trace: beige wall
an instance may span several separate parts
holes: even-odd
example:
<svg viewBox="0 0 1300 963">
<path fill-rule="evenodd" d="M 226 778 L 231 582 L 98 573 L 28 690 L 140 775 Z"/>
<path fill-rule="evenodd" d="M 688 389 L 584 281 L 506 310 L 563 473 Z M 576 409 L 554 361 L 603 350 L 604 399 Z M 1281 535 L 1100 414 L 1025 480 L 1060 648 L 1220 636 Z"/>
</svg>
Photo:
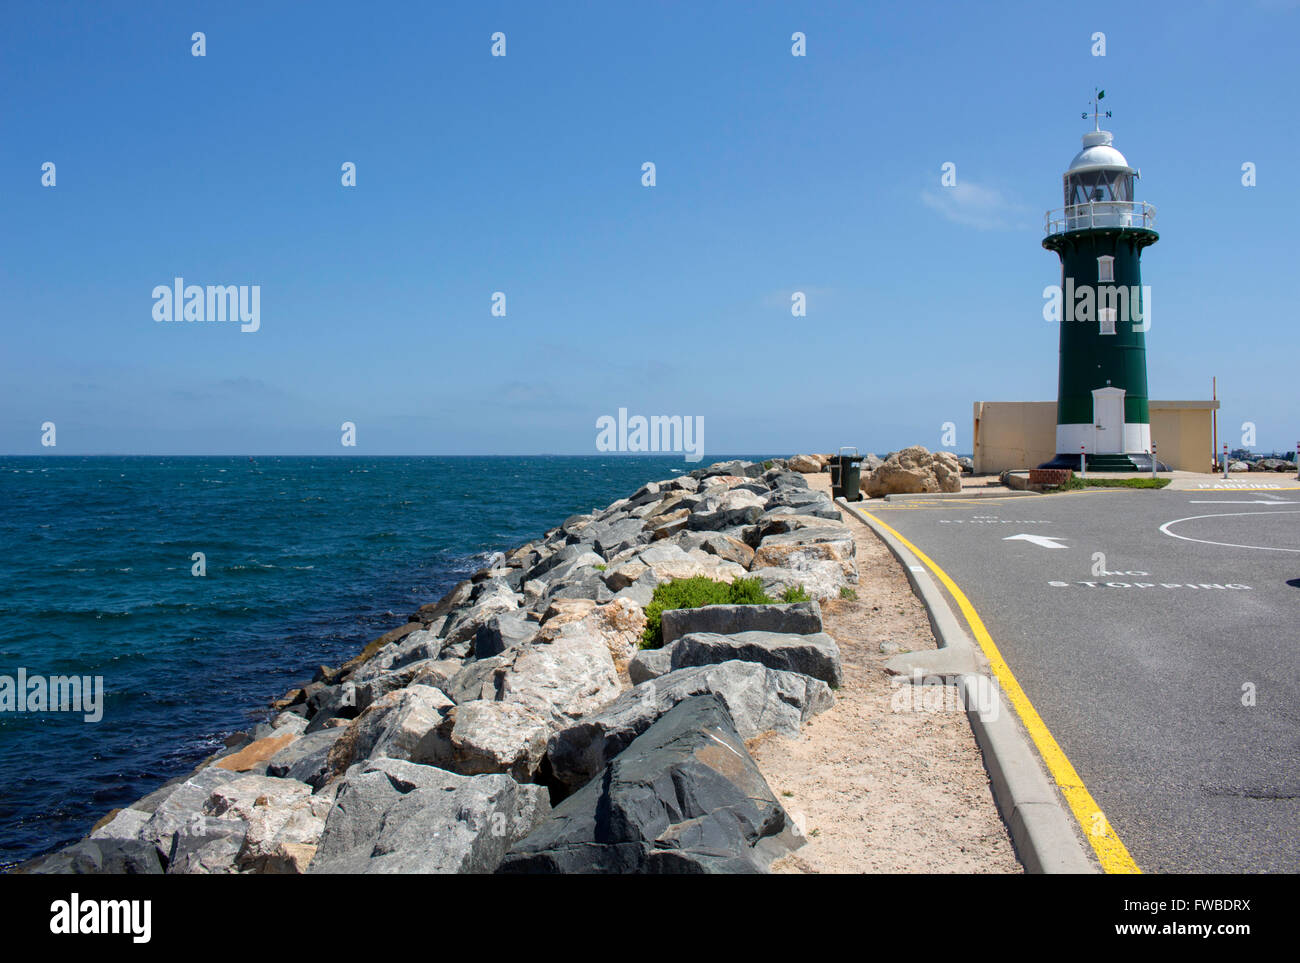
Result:
<svg viewBox="0 0 1300 963">
<path fill-rule="evenodd" d="M 1149 406 L 1152 439 L 1156 447 L 1159 460 L 1178 470 L 1208 473 L 1212 470 L 1211 459 L 1212 435 L 1212 412 L 1218 408 L 1218 401 L 1150 401 Z"/>
<path fill-rule="evenodd" d="M 1056 402 L 975 402 L 974 407 L 974 464 L 976 473 L 997 473 L 1004 470 L 1034 467 L 1051 459 L 1055 454 Z M 1201 472 L 1210 472 L 1211 414 L 1218 406 L 1218 401 L 1151 401 L 1149 405 L 1152 439 L 1157 446 L 1159 459 L 1174 469 Z"/>
<path fill-rule="evenodd" d="M 974 407 L 974 469 L 976 473 L 998 473 L 1006 469 L 1034 467 L 1055 457 L 1056 402 L 975 402 Z"/>
</svg>

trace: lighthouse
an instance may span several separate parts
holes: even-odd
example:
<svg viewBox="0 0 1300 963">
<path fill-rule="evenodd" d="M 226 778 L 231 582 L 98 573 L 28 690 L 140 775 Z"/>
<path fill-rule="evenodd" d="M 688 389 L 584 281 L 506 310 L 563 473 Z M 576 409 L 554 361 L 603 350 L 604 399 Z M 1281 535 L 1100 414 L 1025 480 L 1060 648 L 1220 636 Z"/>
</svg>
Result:
<svg viewBox="0 0 1300 963">
<path fill-rule="evenodd" d="M 1135 200 L 1134 185 L 1140 174 L 1114 146 L 1111 132 L 1100 129 L 1100 120 L 1112 114 L 1100 111 L 1101 90 L 1092 100 L 1094 129 L 1083 135 L 1082 146 L 1063 176 L 1064 207 L 1046 212 L 1043 247 L 1058 254 L 1061 264 L 1059 364 L 1055 458 L 1040 467 L 1080 469 L 1081 452 L 1087 454 L 1087 468 L 1100 471 L 1151 470 L 1152 455 L 1147 382 L 1145 336 L 1150 324 L 1150 291 L 1142 286 L 1140 266 L 1142 250 L 1158 241 L 1154 206 Z"/>
</svg>

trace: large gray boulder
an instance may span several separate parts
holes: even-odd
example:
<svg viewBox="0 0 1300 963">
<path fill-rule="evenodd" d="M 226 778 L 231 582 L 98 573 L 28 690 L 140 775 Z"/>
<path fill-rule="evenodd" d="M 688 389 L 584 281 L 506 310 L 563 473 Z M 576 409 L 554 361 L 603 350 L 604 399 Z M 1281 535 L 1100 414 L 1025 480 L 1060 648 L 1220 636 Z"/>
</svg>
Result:
<svg viewBox="0 0 1300 963">
<path fill-rule="evenodd" d="M 811 544 L 833 544 L 842 549 L 845 555 L 851 557 L 857 553 L 853 533 L 847 526 L 824 524 L 813 527 L 795 527 L 783 532 L 765 534 L 760 544 L 760 548 L 770 546 L 805 546 Z"/>
<path fill-rule="evenodd" d="M 747 574 L 744 566 L 697 548 L 689 551 L 669 540 L 663 540 L 640 550 L 633 558 L 611 565 L 610 571 L 606 573 L 606 583 L 616 590 L 640 578 L 647 570 L 653 573 L 658 582 L 702 576 L 708 577 L 729 583 Z"/>
<path fill-rule="evenodd" d="M 430 603 L 422 606 L 411 616 L 410 621 L 415 622 L 421 622 L 428 625 L 444 617 L 455 608 L 461 605 L 468 599 L 473 588 L 473 584 L 467 579 L 456 584 L 440 599 L 435 603 Z"/>
<path fill-rule="evenodd" d="M 696 608 L 667 610 L 662 613 L 661 622 L 664 645 L 668 644 L 685 634 L 703 632 L 725 634 L 753 631 L 805 634 L 820 633 L 823 627 L 820 608 L 816 601 L 794 603 L 755 605 L 709 605 Z"/>
<path fill-rule="evenodd" d="M 743 539 L 721 533 L 705 535 L 700 541 L 699 548 L 706 552 L 748 568 L 754 558 L 754 550 Z"/>
<path fill-rule="evenodd" d="M 733 488 L 725 491 L 707 493 L 691 516 L 689 526 L 693 530 L 718 530 L 740 525 L 753 524 L 767 508 L 764 498 L 751 491 Z"/>
<path fill-rule="evenodd" d="M 171 851 L 175 835 L 200 812 L 214 791 L 241 778 L 244 774 L 211 766 L 199 770 L 168 788 L 165 795 L 146 797 L 154 811 L 139 832 L 140 838 L 156 847 L 160 857 L 168 857 Z"/>
<path fill-rule="evenodd" d="M 845 561 L 821 560 L 807 557 L 824 551 L 810 545 L 808 552 L 793 551 L 785 555 L 782 566 L 755 564 L 750 571 L 750 577 L 758 578 L 765 593 L 772 597 L 781 597 L 787 590 L 802 588 L 810 598 L 822 601 L 840 598 L 844 589 L 857 582 L 857 575 L 846 570 Z"/>
<path fill-rule="evenodd" d="M 1294 471 L 1296 467 L 1295 463 L 1289 460 L 1274 458 L 1264 458 L 1255 463 L 1255 469 L 1263 471 L 1272 471 L 1277 472 Z"/>
<path fill-rule="evenodd" d="M 605 559 L 609 559 L 620 552 L 650 541 L 650 535 L 645 530 L 643 521 L 635 517 L 606 523 L 594 524 L 583 533 L 583 538 L 592 537 L 594 551 Z"/>
<path fill-rule="evenodd" d="M 793 509 L 799 514 L 838 520 L 842 517 L 840 512 L 829 498 L 820 492 L 790 489 L 783 489 L 772 493 L 766 501 L 769 511 L 775 511 L 784 508 Z"/>
<path fill-rule="evenodd" d="M 541 560 L 526 573 L 527 580 L 539 579 L 550 582 L 558 578 L 564 578 L 576 568 L 604 563 L 604 558 L 592 552 L 590 543 L 578 543 L 561 548 L 553 554 Z"/>
<path fill-rule="evenodd" d="M 415 680 L 433 660 L 428 659 L 405 665 L 395 669 L 374 674 L 362 681 L 346 683 L 353 686 L 355 706 L 358 713 L 363 710 L 388 693 L 411 685 Z M 322 731 L 321 727 L 314 727 L 312 733 Z"/>
<path fill-rule="evenodd" d="M 785 468 L 775 467 L 763 473 L 761 480 L 774 490 L 786 489 L 808 491 L 810 486 L 802 474 Z"/>
<path fill-rule="evenodd" d="M 323 687 L 314 693 L 307 701 L 307 711 L 310 717 L 310 721 L 305 731 L 312 732 L 321 730 L 334 718 L 348 719 L 355 718 L 360 711 L 356 703 L 356 684 L 350 680 L 337 684 Z"/>
<path fill-rule="evenodd" d="M 295 874 L 304 872 L 315 853 L 331 803 L 329 795 L 314 795 L 308 785 L 293 780 L 252 774 L 216 788 L 203 807 L 203 815 L 240 822 L 246 830 L 236 864 L 241 871 L 274 874 Z"/>
<path fill-rule="evenodd" d="M 677 537 L 688 530 L 691 512 L 684 508 L 657 518 L 647 526 L 647 531 L 653 541 Z"/>
<path fill-rule="evenodd" d="M 697 469 L 690 474 L 693 476 L 702 479 L 710 478 L 721 475 L 754 478 L 760 477 L 764 470 L 762 464 L 738 459 L 725 462 L 717 462 L 703 469 Z"/>
<path fill-rule="evenodd" d="M 581 787 L 659 718 L 683 700 L 710 692 L 720 697 L 728 709 L 740 738 L 747 739 L 769 730 L 796 737 L 802 723 L 812 715 L 831 707 L 835 701 L 828 684 L 805 675 L 771 669 L 753 662 L 732 661 L 719 664 L 679 669 L 628 691 L 599 712 L 552 736 L 546 748 L 554 777 L 571 791 Z"/>
<path fill-rule="evenodd" d="M 483 596 L 469 606 L 454 611 L 448 618 L 444 631 L 443 651 L 463 643 L 469 643 L 474 639 L 479 629 L 495 615 L 516 610 L 520 605 L 521 597 L 506 588 L 502 587 Z"/>
<path fill-rule="evenodd" d="M 500 654 L 513 646 L 525 645 L 533 640 L 538 630 L 538 623 L 526 619 L 521 613 L 512 611 L 498 614 L 491 617 L 479 628 L 475 636 L 473 650 L 474 657 L 480 659 Z"/>
<path fill-rule="evenodd" d="M 113 817 L 95 829 L 89 834 L 89 838 L 94 839 L 106 838 L 113 839 L 137 839 L 142 838 L 142 831 L 151 814 L 138 809 L 128 808 L 117 810 Z"/>
<path fill-rule="evenodd" d="M 825 515 L 803 514 L 800 508 L 788 507 L 778 507 L 767 512 L 759 519 L 758 526 L 760 538 L 770 535 L 787 533 L 802 529 L 812 529 L 824 527 L 828 520 L 841 520 L 838 511 Z"/>
<path fill-rule="evenodd" d="M 378 700 L 350 723 L 328 751 L 328 766 L 331 774 L 341 773 L 354 764 L 372 757 L 385 756 L 397 759 L 424 761 L 432 751 L 430 744 L 432 733 L 442 721 L 444 711 L 452 706 L 452 700 L 441 690 L 431 686 L 414 685 L 389 693 Z"/>
<path fill-rule="evenodd" d="M 765 871 L 771 859 L 797 845 L 790 820 L 752 760 L 720 697 L 710 694 L 682 700 L 630 744 L 599 776 L 561 803 L 538 828 L 511 848 L 499 870 L 508 873 L 753 873 Z"/>
<path fill-rule="evenodd" d="M 683 511 L 690 513 L 701 500 L 701 496 L 687 491 L 674 491 L 668 493 L 656 503 L 650 506 L 644 518 L 644 523 L 647 527 L 657 523 L 669 516 L 676 515 Z"/>
<path fill-rule="evenodd" d="M 643 609 L 651 603 L 655 589 L 659 583 L 657 575 L 651 570 L 647 568 L 645 572 L 625 587 L 615 593 L 614 600 L 623 599 L 630 601 Z"/>
<path fill-rule="evenodd" d="M 835 562 L 840 566 L 847 579 L 856 580 L 858 576 L 856 561 L 856 544 L 851 532 L 842 526 L 803 528 L 782 534 L 773 534 L 765 536 L 756 551 L 751 565 L 752 569 L 779 568 L 798 570 L 809 568 L 813 563 Z"/>
<path fill-rule="evenodd" d="M 566 536 L 577 537 L 588 526 L 595 516 L 591 514 L 576 514 L 569 517 L 561 524 L 560 529 Z"/>
<path fill-rule="evenodd" d="M 634 686 L 662 676 L 672 671 L 672 645 L 668 644 L 660 648 L 640 650 L 628 664 L 629 677 Z"/>
<path fill-rule="evenodd" d="M 602 572 L 594 568 L 586 568 L 582 573 L 552 582 L 545 596 L 547 600 L 559 598 L 588 599 L 602 603 L 611 600 L 614 594 L 607 586 Z"/>
<path fill-rule="evenodd" d="M 110 838 L 88 838 L 54 853 L 23 864 L 19 867 L 19 872 L 42 875 L 70 874 L 81 875 L 109 874 L 114 875 L 160 874 L 164 872 L 161 858 L 153 845 L 141 840 Z"/>
<path fill-rule="evenodd" d="M 247 840 L 249 824 L 241 820 L 197 814 L 175 834 L 167 865 L 167 873 L 174 875 L 225 875 L 239 872 L 238 860 Z"/>
<path fill-rule="evenodd" d="M 309 873 L 489 873 L 495 870 L 510 845 L 530 832 L 551 811 L 546 791 L 540 786 L 520 785 L 506 775 L 461 776 L 435 767 L 382 758 L 342 778 Z"/>
<path fill-rule="evenodd" d="M 266 775 L 300 781 L 317 789 L 323 785 L 329 774 L 328 759 L 329 751 L 345 730 L 340 726 L 308 734 L 275 753 L 267 763 Z"/>
<path fill-rule="evenodd" d="M 655 501 L 659 498 L 666 487 L 664 483 L 656 481 L 651 481 L 642 486 L 628 498 L 629 508 Z"/>
<path fill-rule="evenodd" d="M 412 632 L 383 648 L 369 660 L 355 669 L 349 677 L 352 682 L 358 685 L 388 672 L 403 668 L 417 662 L 437 657 L 444 642 L 430 629 L 420 629 Z"/>
<path fill-rule="evenodd" d="M 556 726 L 563 726 L 612 700 L 621 692 L 617 670 L 605 641 L 595 633 L 575 632 L 525 646 L 510 649 L 500 655 L 470 663 L 456 676 L 444 685 L 444 691 L 457 704 L 478 700 L 513 702 L 529 707 Z"/>
<path fill-rule="evenodd" d="M 510 702 L 475 700 L 450 707 L 429 742 L 427 755 L 420 761 L 464 775 L 506 773 L 521 782 L 536 782 L 551 728 L 548 720 L 526 706 Z"/>
<path fill-rule="evenodd" d="M 826 633 L 796 634 L 756 631 L 748 631 L 730 635 L 711 633 L 691 633 L 678 638 L 672 645 L 671 663 L 674 670 L 692 666 L 716 664 L 734 660 L 754 662 L 776 669 L 803 674 L 837 687 L 842 684 L 843 674 L 840 650 L 835 641 Z"/>
</svg>

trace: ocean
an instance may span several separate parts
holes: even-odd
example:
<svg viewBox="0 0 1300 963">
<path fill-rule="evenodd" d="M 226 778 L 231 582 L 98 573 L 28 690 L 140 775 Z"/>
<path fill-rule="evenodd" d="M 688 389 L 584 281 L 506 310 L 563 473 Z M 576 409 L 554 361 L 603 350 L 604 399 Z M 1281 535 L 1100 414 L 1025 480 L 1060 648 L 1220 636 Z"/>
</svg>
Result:
<svg viewBox="0 0 1300 963">
<path fill-rule="evenodd" d="M 573 457 L 0 457 L 0 676 L 75 675 L 104 678 L 103 719 L 89 724 L 80 713 L 0 713 L 0 869 L 77 840 L 108 810 L 129 804 L 219 749 L 225 736 L 268 717 L 267 701 L 310 679 L 317 664 L 337 665 L 483 565 L 490 555 L 538 536 L 571 514 L 605 506 L 643 484 L 732 456 L 717 456 L 689 465 L 681 456 L 604 456 Z M 206 575 L 193 575 L 194 554 L 203 552 Z"/>
</svg>

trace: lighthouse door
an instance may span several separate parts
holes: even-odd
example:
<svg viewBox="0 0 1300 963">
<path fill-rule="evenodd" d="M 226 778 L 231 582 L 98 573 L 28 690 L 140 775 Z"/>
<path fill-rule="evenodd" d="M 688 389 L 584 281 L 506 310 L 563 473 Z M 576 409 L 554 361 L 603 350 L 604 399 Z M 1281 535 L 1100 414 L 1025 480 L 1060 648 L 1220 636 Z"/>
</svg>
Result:
<svg viewBox="0 0 1300 963">
<path fill-rule="evenodd" d="M 1094 389 L 1094 422 L 1095 440 L 1093 450 L 1099 454 L 1121 454 L 1124 450 L 1124 389 L 1112 387 Z"/>
</svg>

